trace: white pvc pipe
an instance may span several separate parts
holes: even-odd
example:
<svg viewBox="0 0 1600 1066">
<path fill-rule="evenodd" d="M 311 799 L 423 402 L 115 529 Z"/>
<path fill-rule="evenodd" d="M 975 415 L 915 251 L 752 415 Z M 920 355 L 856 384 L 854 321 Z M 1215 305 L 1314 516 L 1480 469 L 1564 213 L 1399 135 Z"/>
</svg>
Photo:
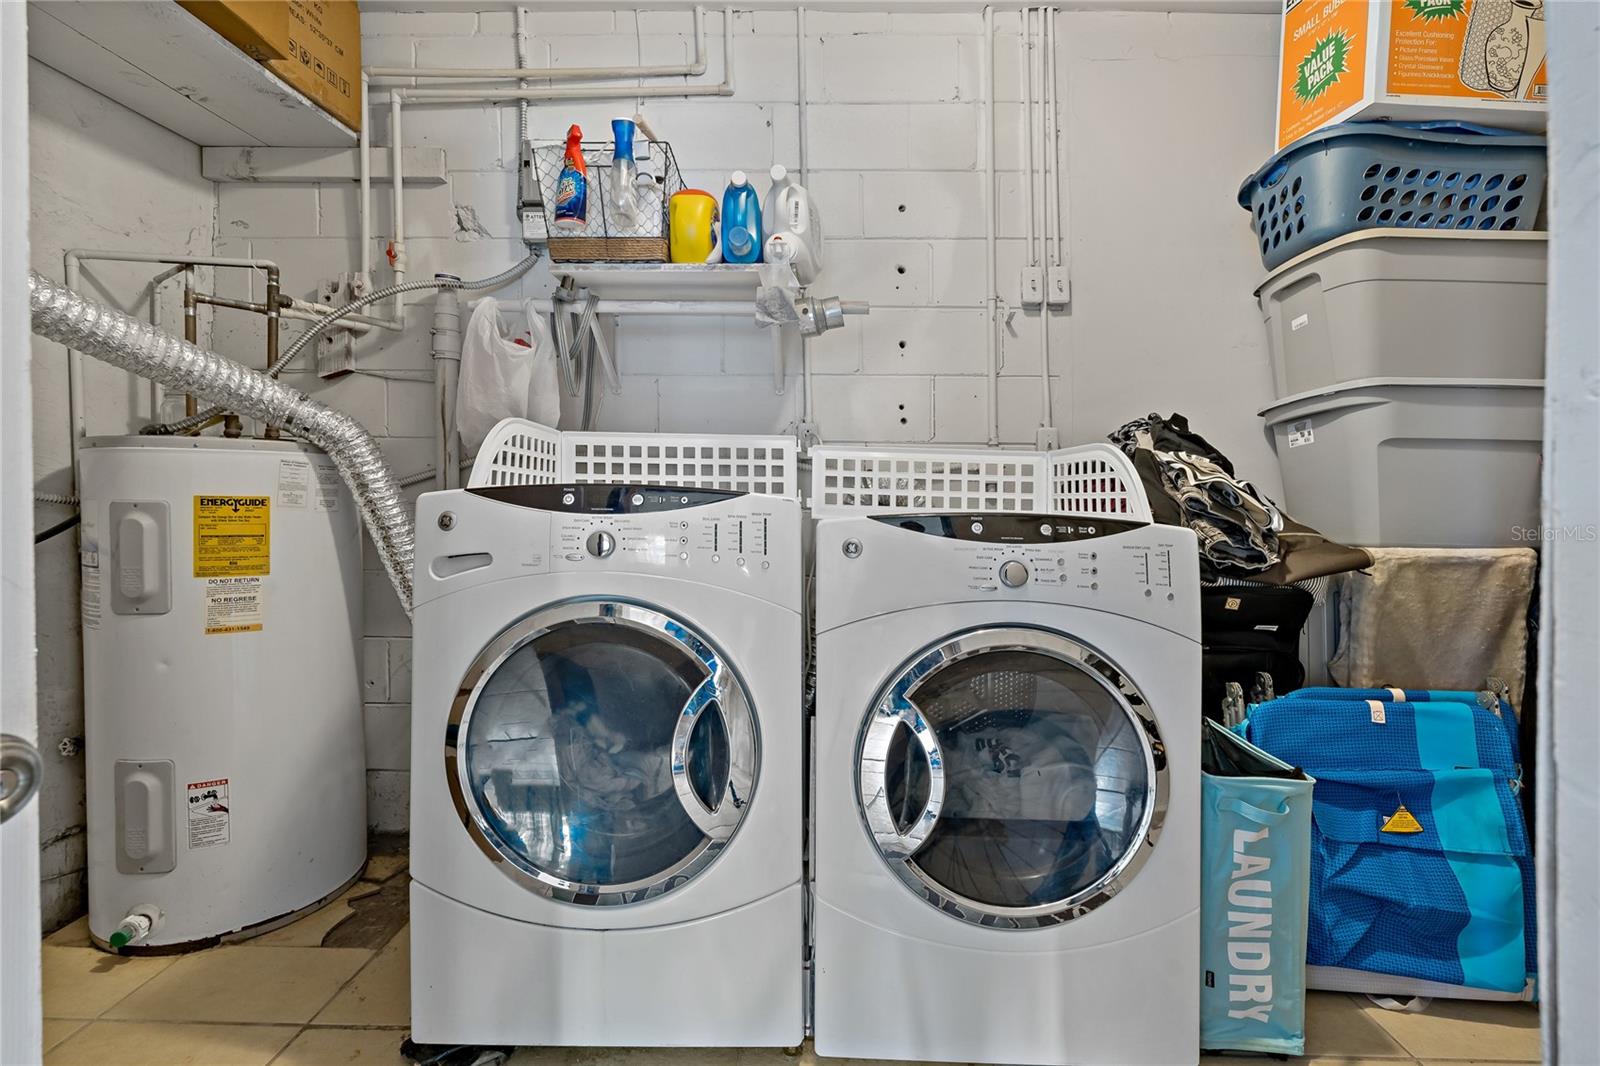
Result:
<svg viewBox="0 0 1600 1066">
<path fill-rule="evenodd" d="M 1020 13 L 1022 19 L 1020 45 L 1021 52 L 1019 68 L 1023 101 L 1023 124 L 1025 128 L 1025 165 L 1023 169 L 1026 183 L 1025 203 L 1026 207 L 1025 226 L 1030 266 L 1038 266 L 1038 258 L 1035 251 L 1034 205 L 1035 186 L 1034 167 L 1034 128 L 1032 94 L 1032 74 L 1033 52 L 1032 27 L 1032 9 L 1024 7 Z"/>
<path fill-rule="evenodd" d="M 798 148 L 799 152 L 798 166 L 802 183 L 809 183 L 808 92 L 808 77 L 806 57 L 807 33 L 807 15 L 805 5 L 799 5 L 797 9 L 797 107 L 799 134 Z M 802 420 L 809 426 L 815 423 L 814 380 L 811 352 L 808 339 L 802 336 L 799 341 L 802 382 Z"/>
<path fill-rule="evenodd" d="M 436 417 L 435 452 L 436 488 L 442 490 L 459 487 L 460 457 L 460 443 L 456 428 L 456 408 L 462 347 L 461 309 L 458 291 L 447 288 L 439 290 L 435 297 L 432 333 L 432 354 L 435 370 Z"/>
<path fill-rule="evenodd" d="M 370 134 L 371 112 L 369 102 L 369 87 L 367 74 L 363 71 L 360 81 L 360 96 L 361 124 L 358 141 L 358 166 L 360 233 L 360 272 L 364 280 L 371 282 L 371 236 L 370 229 L 371 193 L 371 164 L 370 160 L 371 138 Z M 395 190 L 398 196 L 398 182 Z"/>
<path fill-rule="evenodd" d="M 1051 212 L 1052 197 L 1050 192 L 1051 182 L 1055 179 L 1051 161 L 1054 155 L 1054 96 L 1053 21 L 1047 8 L 1040 8 L 1040 25 L 1044 51 L 1040 58 L 1041 90 L 1041 117 L 1044 141 L 1041 145 L 1041 172 L 1043 183 L 1041 208 L 1044 216 L 1044 228 L 1042 232 L 1044 296 L 1040 310 L 1041 360 L 1041 428 L 1048 430 L 1053 428 L 1053 406 L 1051 380 L 1050 323 L 1050 302 L 1052 261 L 1050 252 Z"/>
<path fill-rule="evenodd" d="M 625 86 L 588 86 L 491 89 L 463 88 L 395 88 L 390 90 L 393 99 L 418 102 L 441 101 L 476 101 L 485 102 L 526 100 L 531 101 L 681 98 L 718 96 L 727 97 L 734 95 L 734 68 L 731 27 L 732 13 L 731 8 L 724 11 L 724 80 L 718 85 L 664 86 L 631 87 Z"/>
<path fill-rule="evenodd" d="M 1064 246 L 1064 230 L 1061 188 L 1062 184 L 1060 146 L 1061 141 L 1059 109 L 1059 85 L 1055 71 L 1055 21 L 1060 9 L 1051 8 L 1052 66 L 1052 109 L 1056 117 L 1056 127 L 1052 134 L 1056 176 L 1056 181 L 1051 191 L 1055 201 L 1055 219 L 1056 267 L 1062 267 L 1066 261 Z"/>
<path fill-rule="evenodd" d="M 986 227 L 985 232 L 985 283 L 984 302 L 986 321 L 986 351 L 989 382 L 988 443 L 992 446 L 998 443 L 999 402 L 998 397 L 999 366 L 997 336 L 997 266 L 994 128 L 995 124 L 994 31 L 993 7 L 986 5 L 984 9 L 984 44 L 981 83 L 984 87 L 985 101 L 983 132 L 985 175 L 984 194 Z M 808 382 L 807 403 L 811 397 Z"/>
<path fill-rule="evenodd" d="M 393 184 L 392 195 L 392 224 L 391 252 L 393 271 L 393 283 L 398 285 L 404 282 L 407 265 L 404 240 L 404 210 L 402 148 L 402 103 L 398 91 L 392 91 L 390 100 L 391 110 L 391 172 Z M 393 316 L 394 321 L 404 328 L 404 293 L 396 293 Z"/>
<path fill-rule="evenodd" d="M 521 65 L 511 68 L 378 67 L 374 66 L 363 68 L 368 76 L 378 78 L 415 78 L 472 81 L 534 80 L 543 81 L 570 80 L 620 80 L 662 77 L 698 77 L 705 73 L 707 66 L 702 7 L 693 7 L 695 58 L 691 63 L 670 65 L 615 67 L 559 68 L 552 67 L 538 68 Z M 724 35 L 731 29 L 725 24 Z"/>
</svg>

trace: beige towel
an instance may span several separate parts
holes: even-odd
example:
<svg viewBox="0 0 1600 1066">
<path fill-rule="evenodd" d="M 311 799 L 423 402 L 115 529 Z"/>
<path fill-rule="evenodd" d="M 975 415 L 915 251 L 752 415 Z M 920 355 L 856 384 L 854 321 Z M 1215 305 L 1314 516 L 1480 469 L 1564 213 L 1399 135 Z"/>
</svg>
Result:
<svg viewBox="0 0 1600 1066">
<path fill-rule="evenodd" d="M 1491 676 L 1507 682 L 1513 706 L 1521 711 L 1526 662 L 1526 618 L 1536 574 L 1537 556 L 1532 549 L 1458 549 L 1372 548 L 1373 564 L 1368 570 L 1336 577 L 1340 625 L 1338 648 L 1328 667 L 1334 683 L 1348 687 L 1398 687 L 1420 689 L 1482 689 Z"/>
</svg>

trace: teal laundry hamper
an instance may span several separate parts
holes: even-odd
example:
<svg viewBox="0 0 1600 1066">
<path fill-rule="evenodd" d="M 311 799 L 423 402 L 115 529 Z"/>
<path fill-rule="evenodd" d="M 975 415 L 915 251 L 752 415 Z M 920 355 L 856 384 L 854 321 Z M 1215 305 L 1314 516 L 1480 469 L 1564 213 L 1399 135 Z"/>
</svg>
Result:
<svg viewBox="0 0 1600 1066">
<path fill-rule="evenodd" d="M 1201 1048 L 1300 1056 L 1305 1046 L 1305 975 L 1310 875 L 1313 779 L 1208 719 L 1202 744 Z"/>
</svg>

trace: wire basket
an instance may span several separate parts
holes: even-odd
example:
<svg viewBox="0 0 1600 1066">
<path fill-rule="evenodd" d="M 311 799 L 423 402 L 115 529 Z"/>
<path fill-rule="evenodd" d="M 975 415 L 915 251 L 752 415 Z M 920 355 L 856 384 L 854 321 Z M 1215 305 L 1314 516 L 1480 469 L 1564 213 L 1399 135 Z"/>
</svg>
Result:
<svg viewBox="0 0 1600 1066">
<path fill-rule="evenodd" d="M 620 226 L 609 199 L 614 145 L 608 141 L 583 141 L 581 147 L 588 172 L 587 219 L 582 229 L 562 231 L 555 220 L 556 191 L 565 158 L 565 142 L 538 143 L 531 150 L 543 200 L 543 209 L 549 233 L 549 254 L 553 262 L 666 262 L 668 258 L 667 206 L 673 194 L 686 188 L 669 143 L 637 141 L 639 174 L 655 178 L 654 190 L 648 193 L 648 202 L 642 204 L 637 226 Z"/>
</svg>

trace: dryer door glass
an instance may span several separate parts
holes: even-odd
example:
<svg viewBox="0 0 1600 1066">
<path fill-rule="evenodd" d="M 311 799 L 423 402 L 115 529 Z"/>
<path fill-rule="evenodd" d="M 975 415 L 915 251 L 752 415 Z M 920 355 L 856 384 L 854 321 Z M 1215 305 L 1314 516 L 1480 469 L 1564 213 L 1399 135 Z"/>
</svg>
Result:
<svg viewBox="0 0 1600 1066">
<path fill-rule="evenodd" d="M 1070 920 L 1107 901 L 1132 876 L 1159 829 L 1165 794 L 1164 752 L 1142 697 L 1121 673 L 1086 646 L 1045 630 L 1003 629 L 964 634 L 909 665 L 886 691 L 861 738 L 860 792 L 869 831 L 900 876 L 944 911 L 980 924 L 1030 926 Z"/>
<path fill-rule="evenodd" d="M 462 684 L 459 721 L 446 755 L 453 787 L 465 802 L 469 830 L 500 859 L 515 878 L 548 895 L 593 905 L 635 902 L 675 889 L 704 867 L 733 834 L 754 786 L 755 729 L 742 685 L 705 639 L 660 612 L 624 603 L 582 603 L 535 614 L 501 635 Z"/>
</svg>

